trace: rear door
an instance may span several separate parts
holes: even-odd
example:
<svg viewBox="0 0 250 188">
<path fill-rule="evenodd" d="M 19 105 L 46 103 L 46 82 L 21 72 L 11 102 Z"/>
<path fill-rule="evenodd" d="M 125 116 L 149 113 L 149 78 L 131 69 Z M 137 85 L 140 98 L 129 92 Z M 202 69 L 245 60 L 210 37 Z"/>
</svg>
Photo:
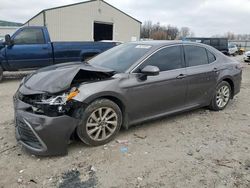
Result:
<svg viewBox="0 0 250 188">
<path fill-rule="evenodd" d="M 12 39 L 14 42 L 14 44 L 6 48 L 6 55 L 9 65 L 14 69 L 32 68 L 41 67 L 47 66 L 52 64 L 53 61 L 51 52 L 52 54 L 51 44 L 46 42 L 44 34 L 42 28 L 36 28 L 30 27 L 32 28 L 24 28 L 19 31 Z"/>
<path fill-rule="evenodd" d="M 216 85 L 217 75 L 217 71 L 215 67 L 216 58 L 215 57 L 212 53 L 205 48 L 200 46 L 190 45 L 184 45 L 185 59 L 187 67 L 187 79 L 188 85 L 187 100 L 187 104 L 191 106 L 201 105 L 208 104 L 210 101 Z"/>
<path fill-rule="evenodd" d="M 182 45 L 176 45 L 178 46 L 165 47 L 156 52 L 151 56 L 139 65 L 137 69 L 132 73 L 138 73 L 135 75 L 131 74 L 130 78 L 126 84 L 128 88 L 126 95 L 128 103 L 127 105 L 128 107 L 129 117 L 132 122 L 136 120 L 139 121 L 143 119 L 148 117 L 152 117 L 164 114 L 170 112 L 175 111 L 185 106 L 186 97 L 187 85 L 185 77 L 186 73 L 184 62 L 183 50 Z M 147 65 L 157 66 L 160 70 L 159 75 L 155 76 L 148 76 L 145 80 L 141 80 L 138 76 L 140 75 L 140 71 Z"/>
</svg>

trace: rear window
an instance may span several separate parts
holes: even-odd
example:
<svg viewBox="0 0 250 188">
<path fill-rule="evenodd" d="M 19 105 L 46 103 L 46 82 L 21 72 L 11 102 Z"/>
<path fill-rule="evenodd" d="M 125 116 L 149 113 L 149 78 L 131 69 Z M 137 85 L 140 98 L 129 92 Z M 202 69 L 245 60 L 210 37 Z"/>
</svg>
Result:
<svg viewBox="0 0 250 188">
<path fill-rule="evenodd" d="M 190 66 L 195 66 L 208 64 L 208 58 L 207 53 L 205 48 L 197 46 L 184 46 L 185 56 L 187 62 L 187 66 L 192 67 Z"/>
<path fill-rule="evenodd" d="M 209 51 L 207 49 L 207 54 L 209 63 L 211 63 L 215 61 L 216 61 L 216 57 Z"/>
</svg>

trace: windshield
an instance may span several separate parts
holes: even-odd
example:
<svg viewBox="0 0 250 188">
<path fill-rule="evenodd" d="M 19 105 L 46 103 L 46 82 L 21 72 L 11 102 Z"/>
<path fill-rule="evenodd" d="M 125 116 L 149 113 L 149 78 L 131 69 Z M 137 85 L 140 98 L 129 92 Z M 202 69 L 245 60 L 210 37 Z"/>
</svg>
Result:
<svg viewBox="0 0 250 188">
<path fill-rule="evenodd" d="M 95 57 L 88 62 L 90 64 L 95 66 L 99 66 L 111 69 L 117 72 L 125 72 L 138 60 L 143 56 L 150 50 L 152 46 L 148 45 L 129 43 L 125 43 L 127 44 L 122 44 L 107 51 Z"/>
</svg>

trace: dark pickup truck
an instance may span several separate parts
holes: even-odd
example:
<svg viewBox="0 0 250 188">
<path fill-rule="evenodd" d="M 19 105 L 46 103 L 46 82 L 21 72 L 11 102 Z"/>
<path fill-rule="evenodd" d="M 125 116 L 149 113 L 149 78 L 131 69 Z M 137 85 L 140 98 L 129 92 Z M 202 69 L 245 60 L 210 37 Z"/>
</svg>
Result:
<svg viewBox="0 0 250 188">
<path fill-rule="evenodd" d="M 190 38 L 186 38 L 182 40 L 187 41 L 188 41 L 201 43 L 209 45 L 215 48 L 220 51 L 226 55 L 229 55 L 228 40 L 228 38 L 211 38 L 194 37 Z"/>
<path fill-rule="evenodd" d="M 33 27 L 24 27 L 17 30 L 12 36 L 8 35 L 5 36 L 5 41 L 0 43 L 0 82 L 3 76 L 3 71 L 16 71 L 21 70 L 34 69 L 60 63 L 69 62 L 79 61 L 83 61 L 117 45 L 119 43 L 113 42 L 51 42 L 50 37 L 48 31 L 46 27 L 35 26 Z"/>
</svg>

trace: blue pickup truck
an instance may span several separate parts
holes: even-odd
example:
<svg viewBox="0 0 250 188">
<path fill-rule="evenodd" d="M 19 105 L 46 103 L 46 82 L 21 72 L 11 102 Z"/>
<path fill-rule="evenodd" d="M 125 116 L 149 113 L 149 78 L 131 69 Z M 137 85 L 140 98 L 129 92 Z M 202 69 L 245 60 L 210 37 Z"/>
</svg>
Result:
<svg viewBox="0 0 250 188">
<path fill-rule="evenodd" d="M 0 82 L 3 76 L 3 71 L 15 71 L 29 69 L 34 69 L 60 63 L 69 62 L 79 61 L 83 61 L 117 45 L 119 43 L 113 42 L 51 42 L 50 37 L 48 31 L 46 27 L 35 26 L 33 27 L 24 27 L 17 30 L 12 36 L 8 35 L 5 36 L 5 41 L 0 43 Z"/>
</svg>

